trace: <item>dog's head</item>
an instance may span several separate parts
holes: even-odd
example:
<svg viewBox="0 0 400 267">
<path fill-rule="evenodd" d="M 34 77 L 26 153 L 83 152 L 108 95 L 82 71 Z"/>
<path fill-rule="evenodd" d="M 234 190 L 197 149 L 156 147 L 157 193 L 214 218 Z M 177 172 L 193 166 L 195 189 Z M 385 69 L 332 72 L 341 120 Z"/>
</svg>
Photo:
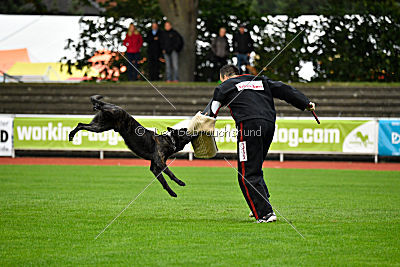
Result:
<svg viewBox="0 0 400 267">
<path fill-rule="evenodd" d="M 195 136 L 188 134 L 187 128 L 175 129 L 168 127 L 167 128 L 167 129 L 170 134 L 171 138 L 173 138 L 175 143 L 176 151 L 174 152 L 177 152 L 181 150 L 185 147 L 185 145 L 192 141 Z"/>
</svg>

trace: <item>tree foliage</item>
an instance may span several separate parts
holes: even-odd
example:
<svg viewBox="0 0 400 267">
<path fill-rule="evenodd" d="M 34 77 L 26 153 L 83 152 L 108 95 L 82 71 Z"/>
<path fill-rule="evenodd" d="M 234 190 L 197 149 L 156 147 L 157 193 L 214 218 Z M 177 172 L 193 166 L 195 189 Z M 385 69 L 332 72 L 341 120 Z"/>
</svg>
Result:
<svg viewBox="0 0 400 267">
<path fill-rule="evenodd" d="M 381 15 L 399 13 L 400 5 L 400 0 L 382 0 L 378 1 L 374 0 L 299 0 L 251 0 L 250 2 L 253 8 L 263 15 L 280 15 L 285 14 L 294 17 L 301 15 L 321 15 L 332 16 L 330 15 L 342 16 L 348 14 L 370 14 Z"/>
<path fill-rule="evenodd" d="M 113 51 L 120 51 L 122 47 L 122 42 L 125 37 L 127 29 L 126 20 L 134 17 L 135 26 L 145 39 L 149 24 L 153 21 L 161 22 L 163 18 L 157 0 L 150 0 L 144 1 L 140 0 L 118 1 L 117 5 L 115 1 L 105 0 L 102 5 L 105 11 L 103 16 L 97 17 L 82 17 L 80 21 L 81 29 L 79 39 L 75 41 L 71 39 L 67 40 L 65 48 L 74 52 L 75 56 L 71 58 L 64 57 L 60 60 L 67 64 L 69 69 L 74 65 L 80 69 L 90 64 L 89 59 L 94 55 L 96 51 L 103 49 Z M 122 57 L 111 62 L 118 65 L 123 64 L 127 64 L 124 58 Z M 121 80 L 126 80 L 126 73 L 121 75 Z M 146 46 L 141 52 L 146 55 Z"/>
<path fill-rule="evenodd" d="M 331 16 L 327 17 L 329 22 L 324 27 L 324 36 L 316 41 L 314 45 L 318 48 L 307 55 L 309 60 L 313 61 L 318 75 L 314 80 L 356 81 L 387 81 L 385 82 L 399 81 L 400 59 L 400 27 L 399 20 L 389 15 L 383 16 L 377 16 L 369 14 L 357 15 Z"/>
<path fill-rule="evenodd" d="M 260 33 L 260 29 L 262 29 L 266 26 L 266 22 L 262 19 L 258 12 L 252 9 L 252 6 L 246 1 L 236 1 L 222 0 L 218 1 L 208 0 L 202 0 L 199 5 L 198 32 L 198 44 L 196 52 L 197 65 L 196 72 L 196 80 L 208 80 L 216 75 L 212 75 L 215 70 L 213 66 L 210 43 L 212 39 L 217 35 L 220 27 L 225 27 L 227 30 L 227 35 L 233 35 L 238 29 L 240 24 L 245 24 L 247 28 L 254 37 L 256 37 L 255 43 L 260 46 L 262 45 Z M 227 7 L 229 7 L 229 12 L 227 12 Z"/>
<path fill-rule="evenodd" d="M 47 8 L 46 7 L 41 1 L 23 0 L 3 0 L 0 6 L 0 14 L 41 14 L 47 12 Z"/>
<path fill-rule="evenodd" d="M 399 72 L 400 66 L 400 26 L 398 17 L 387 15 L 380 16 L 367 14 L 359 15 L 327 16 L 313 17 L 314 21 L 302 22 L 297 18 L 289 17 L 277 23 L 269 23 L 270 27 L 275 30 L 266 33 L 263 37 L 263 46 L 256 49 L 260 59 L 256 62 L 259 69 L 268 64 L 273 57 L 282 51 L 278 58 L 268 65 L 267 73 L 271 78 L 295 81 L 301 80 L 298 73 L 302 62 L 312 62 L 316 73 L 311 80 L 318 81 L 380 81 L 391 82 L 400 80 Z M 283 51 L 281 50 L 300 32 L 299 36 Z"/>
<path fill-rule="evenodd" d="M 305 62 L 312 62 L 316 73 L 312 80 L 319 81 L 400 81 L 400 5 L 398 0 L 384 0 L 380 1 L 364 0 L 350 1 L 336 0 L 249 0 L 227 1 L 199 0 L 195 59 L 189 59 L 195 62 L 195 80 L 207 80 L 213 76 L 214 71 L 210 53 L 210 41 L 217 34 L 219 27 L 225 26 L 230 37 L 237 29 L 239 24 L 245 23 L 255 40 L 255 67 L 259 70 L 268 65 L 267 70 L 263 73 L 274 79 L 296 81 L 302 80 L 298 74 L 301 64 Z M 152 20 L 162 23 L 165 19 L 158 0 L 104 0 L 101 5 L 101 17 L 81 19 L 82 32 L 78 41 L 68 40 L 66 47 L 75 51 L 75 57 L 62 60 L 70 65 L 77 64 L 80 68 L 88 64 L 88 59 L 101 47 L 112 50 L 121 46 L 126 29 L 123 23 L 127 18 L 133 18 L 139 30 L 144 36 Z M 2 13 L 30 14 L 47 13 L 56 14 L 58 10 L 49 10 L 47 1 L 18 0 L 2 6 Z M 299 16 L 303 14 L 319 14 L 310 21 L 305 21 Z M 81 4 L 91 4 L 90 0 L 83 0 Z M 141 53 L 146 56 L 146 46 Z M 290 41 L 290 46 L 284 49 Z M 291 42 L 298 33 L 300 34 Z M 285 14 L 287 16 L 275 16 Z"/>
</svg>

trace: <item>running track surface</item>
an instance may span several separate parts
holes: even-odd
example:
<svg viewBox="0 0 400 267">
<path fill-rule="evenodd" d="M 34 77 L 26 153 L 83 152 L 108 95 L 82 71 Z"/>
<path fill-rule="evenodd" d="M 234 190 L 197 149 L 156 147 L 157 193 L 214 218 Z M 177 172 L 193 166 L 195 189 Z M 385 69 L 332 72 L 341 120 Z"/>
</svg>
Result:
<svg viewBox="0 0 400 267">
<path fill-rule="evenodd" d="M 5 157 L 7 158 L 0 158 L 0 165 L 80 165 L 103 166 L 150 166 L 149 161 L 141 159 L 109 159 L 81 158 L 35 158 L 31 157 L 11 158 Z M 400 171 L 400 163 L 380 163 L 376 164 L 372 163 L 356 162 L 323 162 L 301 161 L 287 161 L 283 162 L 275 161 L 265 161 L 263 167 L 268 168 L 282 168 L 305 169 L 330 169 L 353 170 L 370 170 L 393 171 Z M 225 160 L 195 160 L 191 161 L 183 159 L 176 159 L 170 166 L 190 167 L 231 167 Z M 231 160 L 231 165 L 236 166 L 236 161 Z"/>
</svg>

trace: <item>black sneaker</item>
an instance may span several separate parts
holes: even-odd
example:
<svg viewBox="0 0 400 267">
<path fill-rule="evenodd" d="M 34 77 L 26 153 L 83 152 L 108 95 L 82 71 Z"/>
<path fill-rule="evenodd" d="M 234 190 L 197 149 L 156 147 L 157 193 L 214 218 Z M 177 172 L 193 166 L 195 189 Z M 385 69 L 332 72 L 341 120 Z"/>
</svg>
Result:
<svg viewBox="0 0 400 267">
<path fill-rule="evenodd" d="M 272 212 L 263 217 L 257 220 L 256 223 L 265 223 L 276 222 L 277 220 L 277 218 L 274 212 Z"/>
</svg>

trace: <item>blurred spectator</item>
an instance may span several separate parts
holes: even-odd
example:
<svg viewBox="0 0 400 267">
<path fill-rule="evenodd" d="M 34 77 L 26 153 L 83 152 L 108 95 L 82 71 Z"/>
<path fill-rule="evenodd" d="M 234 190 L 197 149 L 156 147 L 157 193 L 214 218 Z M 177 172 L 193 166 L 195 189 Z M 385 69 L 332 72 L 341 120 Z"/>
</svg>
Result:
<svg viewBox="0 0 400 267">
<path fill-rule="evenodd" d="M 147 36 L 146 41 L 148 44 L 148 58 L 149 76 L 150 80 L 159 80 L 160 64 L 160 58 L 162 57 L 162 53 L 160 39 L 162 33 L 159 29 L 158 25 L 155 21 L 154 23 L 153 21 L 151 30 L 148 32 Z"/>
<path fill-rule="evenodd" d="M 162 51 L 164 55 L 166 63 L 166 69 L 167 83 L 172 81 L 177 82 L 179 79 L 178 70 L 179 72 L 179 65 L 178 56 L 183 47 L 183 39 L 181 35 L 176 31 L 172 27 L 171 22 L 167 21 L 164 26 L 165 30 L 162 35 L 161 42 Z"/>
<path fill-rule="evenodd" d="M 234 53 L 236 54 L 237 58 L 237 65 L 241 72 L 242 72 L 241 66 L 244 65 L 247 67 L 250 65 L 249 60 L 250 53 L 253 51 L 253 41 L 249 33 L 245 31 L 245 27 L 244 25 L 240 25 L 239 32 L 233 36 L 233 43 Z"/>
<path fill-rule="evenodd" d="M 228 40 L 226 36 L 226 28 L 222 27 L 219 30 L 219 35 L 213 39 L 211 45 L 211 49 L 213 53 L 213 58 L 215 65 L 215 69 L 214 73 L 218 76 L 216 76 L 217 80 L 219 79 L 219 71 L 221 67 L 227 64 L 227 60 L 229 53 L 229 49 L 230 49 Z"/>
<path fill-rule="evenodd" d="M 140 48 L 142 47 L 143 41 L 141 34 L 137 31 L 133 23 L 132 22 L 129 26 L 128 31 L 126 35 L 124 42 L 123 40 L 123 45 L 127 47 L 127 53 L 126 53 L 128 61 L 131 62 L 127 64 L 127 69 L 128 79 L 129 81 L 133 81 L 137 80 L 138 76 L 138 62 L 140 59 Z M 134 69 L 132 65 L 132 63 L 135 67 Z"/>
</svg>

